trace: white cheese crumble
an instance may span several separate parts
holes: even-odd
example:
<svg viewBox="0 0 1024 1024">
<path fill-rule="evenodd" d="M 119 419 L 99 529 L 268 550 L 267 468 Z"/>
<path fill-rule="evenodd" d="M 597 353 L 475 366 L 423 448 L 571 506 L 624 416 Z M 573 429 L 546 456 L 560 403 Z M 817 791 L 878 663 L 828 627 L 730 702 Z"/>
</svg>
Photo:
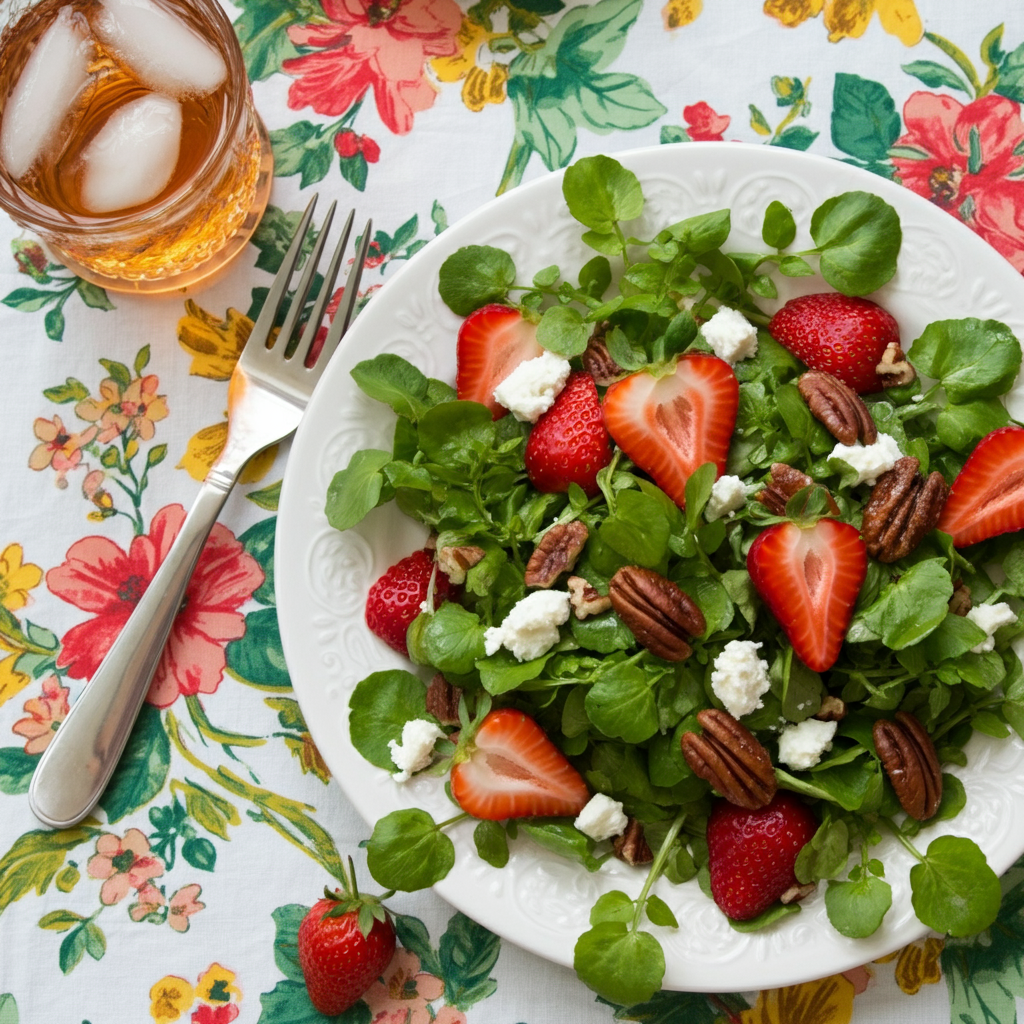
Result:
<svg viewBox="0 0 1024 1024">
<path fill-rule="evenodd" d="M 757 652 L 762 646 L 761 642 L 734 639 L 728 642 L 715 660 L 711 677 L 712 690 L 732 716 L 737 719 L 763 706 L 762 695 L 769 690 L 768 663 L 758 657 Z"/>
<path fill-rule="evenodd" d="M 601 793 L 596 793 L 584 807 L 574 822 L 576 828 L 597 842 L 619 835 L 627 828 L 628 819 L 623 810 L 623 804 Z"/>
<path fill-rule="evenodd" d="M 485 653 L 492 656 L 502 645 L 520 661 L 527 661 L 541 656 L 560 639 L 558 627 L 567 621 L 570 613 L 570 594 L 566 591 L 539 590 L 531 593 L 516 603 L 499 626 L 488 628 L 485 632 Z"/>
<path fill-rule="evenodd" d="M 854 445 L 837 444 L 828 458 L 842 460 L 858 472 L 858 477 L 854 485 L 865 482 L 872 486 L 876 483 L 878 477 L 892 468 L 899 459 L 903 457 L 896 441 L 891 435 L 880 433 L 875 443 L 866 446 L 858 443 Z"/>
<path fill-rule="evenodd" d="M 823 753 L 831 749 L 833 739 L 837 726 L 835 721 L 820 721 L 812 718 L 797 724 L 787 726 L 782 732 L 779 738 L 778 756 L 780 761 L 794 769 L 808 769 L 818 764 Z"/>
<path fill-rule="evenodd" d="M 569 361 L 549 351 L 544 351 L 541 355 L 524 361 L 499 383 L 493 392 L 494 400 L 510 411 L 518 421 L 536 423 L 540 416 L 550 408 L 558 394 L 564 387 L 571 371 Z"/>
<path fill-rule="evenodd" d="M 743 506 L 746 500 L 747 488 L 740 477 L 731 475 L 723 475 L 717 479 L 713 485 L 710 498 L 705 508 L 705 518 L 710 522 L 731 514 Z"/>
<path fill-rule="evenodd" d="M 973 607 L 968 612 L 966 617 L 988 633 L 986 639 L 971 649 L 972 653 L 984 653 L 993 650 L 995 645 L 994 634 L 1000 627 L 1016 623 L 1017 615 L 1007 603 L 1001 602 L 993 604 L 985 604 Z"/>
<path fill-rule="evenodd" d="M 435 741 L 446 734 L 435 723 L 422 719 L 412 719 L 404 723 L 401 741 L 390 740 L 388 744 L 393 762 L 399 770 L 393 777 L 398 782 L 406 782 L 411 774 L 428 766 L 431 762 Z"/>
<path fill-rule="evenodd" d="M 739 311 L 723 305 L 700 329 L 704 339 L 718 357 L 732 365 L 739 361 L 753 357 L 757 351 L 757 330 Z"/>
</svg>

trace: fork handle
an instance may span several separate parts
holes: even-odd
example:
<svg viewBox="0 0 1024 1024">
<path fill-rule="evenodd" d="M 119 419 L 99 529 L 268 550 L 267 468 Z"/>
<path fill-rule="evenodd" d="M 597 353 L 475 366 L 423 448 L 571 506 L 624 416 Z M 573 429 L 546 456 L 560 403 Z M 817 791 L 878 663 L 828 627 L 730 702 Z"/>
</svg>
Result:
<svg viewBox="0 0 1024 1024">
<path fill-rule="evenodd" d="M 35 770 L 29 789 L 29 804 L 38 819 L 53 828 L 64 828 L 79 823 L 95 807 L 121 756 L 157 668 L 188 583 L 209 534 L 225 502 L 233 480 L 209 479 L 203 485 L 171 548 L 113 645 L 52 739 Z"/>
</svg>

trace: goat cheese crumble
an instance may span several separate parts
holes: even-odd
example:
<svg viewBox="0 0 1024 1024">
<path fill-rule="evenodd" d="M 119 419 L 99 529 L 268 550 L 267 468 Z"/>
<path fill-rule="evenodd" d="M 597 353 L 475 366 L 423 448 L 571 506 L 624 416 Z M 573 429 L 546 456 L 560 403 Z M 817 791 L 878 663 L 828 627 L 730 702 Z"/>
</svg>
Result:
<svg viewBox="0 0 1024 1024">
<path fill-rule="evenodd" d="M 711 677 L 712 690 L 722 702 L 727 712 L 737 719 L 763 706 L 762 696 L 770 687 L 768 675 L 768 663 L 758 657 L 757 652 L 762 646 L 761 642 L 734 639 L 728 642 L 715 660 Z"/>
<path fill-rule="evenodd" d="M 740 312 L 729 307 L 722 306 L 700 329 L 704 339 L 711 347 L 715 355 L 732 365 L 739 361 L 753 357 L 757 351 L 757 330 Z"/>
<path fill-rule="evenodd" d="M 393 763 L 400 770 L 392 776 L 398 782 L 406 782 L 411 774 L 428 766 L 431 762 L 435 741 L 446 734 L 435 723 L 422 719 L 411 719 L 404 723 L 401 741 L 391 740 L 388 743 Z"/>
<path fill-rule="evenodd" d="M 487 628 L 484 636 L 485 652 L 488 656 L 496 653 L 503 645 L 521 662 L 539 657 L 559 641 L 558 627 L 568 620 L 571 608 L 569 592 L 562 591 L 540 590 L 528 594 L 514 605 L 499 626 Z"/>
<path fill-rule="evenodd" d="M 986 639 L 971 649 L 972 653 L 985 653 L 993 650 L 995 645 L 994 634 L 1000 627 L 1016 623 L 1017 615 L 1007 603 L 1002 602 L 991 604 L 984 604 L 973 607 L 968 611 L 966 617 L 988 633 Z"/>
<path fill-rule="evenodd" d="M 623 804 L 601 793 L 596 793 L 584 807 L 574 822 L 576 828 L 597 842 L 619 835 L 627 828 L 628 819 L 623 810 Z"/>
<path fill-rule="evenodd" d="M 716 480 L 712 487 L 711 495 L 705 508 L 705 518 L 710 522 L 731 514 L 743 506 L 747 496 L 747 488 L 740 477 L 731 475 L 723 475 Z"/>
<path fill-rule="evenodd" d="M 570 362 L 550 351 L 544 351 L 541 355 L 524 361 L 499 383 L 493 393 L 495 400 L 510 411 L 516 419 L 522 422 L 536 423 L 540 416 L 552 406 L 558 394 L 564 387 L 571 371 Z"/>
<path fill-rule="evenodd" d="M 837 727 L 837 721 L 822 721 L 811 718 L 797 724 L 788 725 L 780 734 L 778 748 L 778 760 L 794 769 L 808 769 L 820 763 L 822 754 L 830 750 Z"/>
<path fill-rule="evenodd" d="M 903 457 L 896 441 L 891 435 L 880 433 L 875 443 L 866 446 L 861 444 L 849 445 L 837 444 L 829 455 L 829 459 L 840 459 L 859 473 L 854 486 L 865 482 L 872 486 L 876 483 L 878 477 L 892 468 L 899 459 Z"/>
</svg>

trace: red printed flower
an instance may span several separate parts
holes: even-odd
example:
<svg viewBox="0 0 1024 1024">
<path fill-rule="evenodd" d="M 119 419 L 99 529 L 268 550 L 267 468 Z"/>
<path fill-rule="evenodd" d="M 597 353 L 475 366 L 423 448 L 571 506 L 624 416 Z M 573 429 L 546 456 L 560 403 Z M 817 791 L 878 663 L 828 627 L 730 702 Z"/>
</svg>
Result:
<svg viewBox="0 0 1024 1024">
<path fill-rule="evenodd" d="M 334 141 L 334 146 L 340 157 L 347 159 L 354 157 L 362 153 L 367 163 L 375 163 L 379 160 L 380 152 L 379 145 L 369 136 L 361 136 L 350 129 L 345 129 L 336 134 Z"/>
<path fill-rule="evenodd" d="M 63 563 L 46 574 L 47 585 L 54 594 L 95 617 L 71 628 L 64 636 L 58 662 L 74 678 L 91 678 L 147 587 L 184 522 L 185 512 L 180 505 L 169 505 L 154 515 L 149 534 L 134 537 L 127 553 L 107 537 L 87 537 L 72 544 Z M 155 706 L 168 707 L 180 696 L 214 692 L 220 683 L 225 665 L 224 643 L 244 636 L 245 622 L 239 609 L 265 580 L 261 568 L 226 527 L 217 523 L 211 533 L 186 592 L 185 604 L 176 619 L 147 698 Z"/>
<path fill-rule="evenodd" d="M 703 101 L 683 108 L 683 117 L 687 125 L 686 133 L 692 141 L 723 141 L 723 134 L 727 129 L 731 120 L 730 116 L 717 114 L 711 106 Z"/>
<path fill-rule="evenodd" d="M 438 92 L 426 76 L 426 65 L 431 58 L 454 55 L 458 49 L 457 37 L 463 17 L 455 0 L 321 0 L 327 20 L 289 28 L 288 33 L 293 44 L 311 51 L 283 62 L 283 71 L 296 77 L 289 90 L 288 105 L 293 109 L 309 106 L 322 115 L 337 116 L 346 112 L 372 88 L 379 116 L 392 132 L 404 135 L 411 130 L 415 113 L 432 107 Z"/>
<path fill-rule="evenodd" d="M 896 144 L 911 155 L 892 158 L 902 184 L 961 219 L 1005 256 L 1019 270 L 1024 271 L 1024 215 L 1020 201 L 1022 187 L 1019 176 L 1024 164 L 1024 123 L 1018 103 L 992 93 L 965 105 L 947 95 L 918 92 L 911 95 L 904 106 L 903 116 L 907 131 Z"/>
</svg>

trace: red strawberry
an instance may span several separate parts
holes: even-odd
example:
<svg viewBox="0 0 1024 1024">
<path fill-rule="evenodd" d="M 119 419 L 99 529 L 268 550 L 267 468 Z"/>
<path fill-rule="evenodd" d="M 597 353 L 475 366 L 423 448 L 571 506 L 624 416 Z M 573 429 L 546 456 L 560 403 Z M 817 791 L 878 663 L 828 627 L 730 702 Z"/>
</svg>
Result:
<svg viewBox="0 0 1024 1024">
<path fill-rule="evenodd" d="M 1006 426 L 989 433 L 976 446 L 953 483 L 938 523 L 938 529 L 950 534 L 956 547 L 964 547 L 994 536 L 1024 528 L 1024 427 Z"/>
<path fill-rule="evenodd" d="M 595 382 L 589 373 L 578 371 L 570 374 L 566 384 L 549 410 L 541 416 L 531 432 L 525 450 L 525 464 L 530 481 L 541 492 L 565 492 L 571 483 L 577 483 L 590 498 L 598 493 L 597 472 L 610 462 L 612 453 L 609 435 L 606 429 Z"/>
<path fill-rule="evenodd" d="M 815 834 L 817 822 L 811 810 L 793 794 L 787 791 L 779 791 L 768 806 L 757 810 L 744 809 L 722 800 L 716 803 L 709 818 L 706 831 L 711 888 L 714 901 L 729 917 L 738 920 L 748 920 L 763 912 L 793 886 L 799 884 L 793 871 L 798 852 Z"/>
<path fill-rule="evenodd" d="M 429 584 L 435 565 L 432 554 L 425 550 L 419 550 L 395 563 L 369 588 L 364 617 L 371 631 L 398 652 L 408 655 L 406 636 L 408 627 L 421 611 L 421 605 L 426 599 Z M 453 588 L 444 572 L 438 568 L 434 584 L 434 608 L 438 607 L 451 593 Z"/>
<path fill-rule="evenodd" d="M 377 897 L 359 893 L 355 886 L 352 864 L 350 859 L 344 889 L 331 892 L 325 888 L 324 898 L 318 901 L 300 923 L 297 940 L 299 961 L 311 1002 L 320 1013 L 332 1017 L 341 1013 L 357 1002 L 386 969 L 396 950 L 396 934 L 390 915 Z"/>
<path fill-rule="evenodd" d="M 463 810 L 476 818 L 494 820 L 534 816 L 578 815 L 591 796 L 582 777 L 532 718 L 510 707 L 488 712 L 474 735 L 461 738 L 451 773 L 451 793 Z"/>
<path fill-rule="evenodd" d="M 756 537 L 748 552 L 747 565 L 753 585 L 781 626 L 796 653 L 810 669 L 820 672 L 831 667 L 838 657 L 867 568 L 866 549 L 856 527 L 823 517 L 811 526 L 802 526 L 792 521 L 769 526 Z"/>
<path fill-rule="evenodd" d="M 713 461 L 723 472 L 735 423 L 739 398 L 738 382 L 729 364 L 711 354 L 689 353 L 678 360 L 673 371 L 659 377 L 646 371 L 639 371 L 609 386 L 603 401 L 606 427 L 617 444 L 636 465 L 647 473 L 681 508 L 684 504 L 686 479 L 702 464 Z"/>
<path fill-rule="evenodd" d="M 476 310 L 465 319 L 458 333 L 457 350 L 456 390 L 459 399 L 479 402 L 490 409 L 496 420 L 507 411 L 493 398 L 494 389 L 523 361 L 540 356 L 543 350 L 536 340 L 536 326 L 525 319 L 518 309 L 500 304 L 489 304 Z"/>
<path fill-rule="evenodd" d="M 830 373 L 861 394 L 881 391 L 883 384 L 875 370 L 888 344 L 900 342 L 899 325 L 888 312 L 867 298 L 845 296 L 838 293 L 818 293 L 790 299 L 769 322 L 769 331 L 776 340 L 810 367 Z"/>
</svg>

